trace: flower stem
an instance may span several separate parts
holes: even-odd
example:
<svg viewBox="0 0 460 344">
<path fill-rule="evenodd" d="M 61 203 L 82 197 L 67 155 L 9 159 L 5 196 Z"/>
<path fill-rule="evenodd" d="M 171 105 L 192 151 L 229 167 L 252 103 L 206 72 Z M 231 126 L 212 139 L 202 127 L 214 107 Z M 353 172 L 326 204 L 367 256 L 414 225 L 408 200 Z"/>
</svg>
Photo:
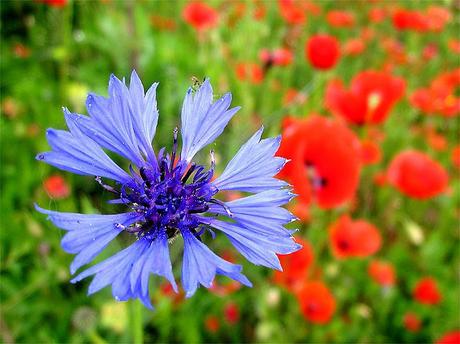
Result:
<svg viewBox="0 0 460 344">
<path fill-rule="evenodd" d="M 131 323 L 130 327 L 132 332 L 132 342 L 135 344 L 143 344 L 143 306 L 139 300 L 131 300 L 130 303 Z"/>
</svg>

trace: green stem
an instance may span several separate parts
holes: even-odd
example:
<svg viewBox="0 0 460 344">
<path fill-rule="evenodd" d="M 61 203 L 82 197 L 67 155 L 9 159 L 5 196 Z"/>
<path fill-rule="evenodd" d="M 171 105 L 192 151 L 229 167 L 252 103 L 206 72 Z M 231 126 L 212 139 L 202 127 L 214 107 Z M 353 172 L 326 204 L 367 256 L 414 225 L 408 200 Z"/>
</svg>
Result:
<svg viewBox="0 0 460 344">
<path fill-rule="evenodd" d="M 131 300 L 130 303 L 131 322 L 132 339 L 134 344 L 143 344 L 143 306 L 139 300 Z"/>
</svg>

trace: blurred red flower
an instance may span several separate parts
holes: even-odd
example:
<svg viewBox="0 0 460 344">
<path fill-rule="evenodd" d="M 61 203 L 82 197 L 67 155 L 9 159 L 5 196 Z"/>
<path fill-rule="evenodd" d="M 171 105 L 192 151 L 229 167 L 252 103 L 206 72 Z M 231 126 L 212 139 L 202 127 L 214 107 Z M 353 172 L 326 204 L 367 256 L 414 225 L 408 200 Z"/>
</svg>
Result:
<svg viewBox="0 0 460 344">
<path fill-rule="evenodd" d="M 421 88 L 417 90 L 411 95 L 410 100 L 411 104 L 416 108 L 425 113 L 430 114 L 430 113 L 442 115 L 446 117 L 452 117 L 460 114 L 460 98 L 454 94 L 460 85 L 460 69 L 456 69 L 452 71 L 442 73 L 432 81 L 428 88 Z"/>
<path fill-rule="evenodd" d="M 310 37 L 305 46 L 305 54 L 306 58 L 314 68 L 322 70 L 326 70 L 331 68 L 335 66 L 340 56 L 340 52 L 339 41 L 333 36 L 322 34 L 318 34 Z"/>
<path fill-rule="evenodd" d="M 243 81 L 247 81 L 253 84 L 259 84 L 263 81 L 264 77 L 264 73 L 262 69 L 259 65 L 255 63 L 245 62 L 241 62 L 236 65 L 236 75 L 239 80 Z"/>
<path fill-rule="evenodd" d="M 458 145 L 457 145 L 452 149 L 451 158 L 452 163 L 456 168 L 460 169 L 460 144 Z"/>
<path fill-rule="evenodd" d="M 447 8 L 440 6 L 429 6 L 425 12 L 415 10 L 399 9 L 393 13 L 393 24 L 397 30 L 409 30 L 421 32 L 428 32 L 426 31 L 438 32 L 442 31 L 447 23 L 451 20 L 452 16 Z"/>
<path fill-rule="evenodd" d="M 237 304 L 233 302 L 230 302 L 225 305 L 224 310 L 224 317 L 228 324 L 233 325 L 237 323 L 239 321 L 240 317 L 240 313 L 239 308 Z"/>
<path fill-rule="evenodd" d="M 354 14 L 348 11 L 338 10 L 332 10 L 327 13 L 326 18 L 326 19 L 329 24 L 330 25 L 334 27 L 353 27 L 355 24 L 355 19 Z"/>
<path fill-rule="evenodd" d="M 436 282 L 433 278 L 429 277 L 425 277 L 418 281 L 413 291 L 413 296 L 415 300 L 423 304 L 432 305 L 436 305 L 443 299 L 440 293 Z"/>
<path fill-rule="evenodd" d="M 220 324 L 219 320 L 216 316 L 212 315 L 205 317 L 205 327 L 207 331 L 211 333 L 215 333 L 219 330 L 220 326 Z"/>
<path fill-rule="evenodd" d="M 283 271 L 275 271 L 274 278 L 275 283 L 284 287 L 293 292 L 299 291 L 308 278 L 309 272 L 314 260 L 314 255 L 312 245 L 307 241 L 296 237 L 296 242 L 302 245 L 302 249 L 292 254 L 286 255 L 279 255 L 279 257 Z"/>
<path fill-rule="evenodd" d="M 15 55 L 16 56 L 20 58 L 26 58 L 30 56 L 30 49 L 24 45 L 20 43 L 16 43 L 15 45 L 14 43 L 13 49 L 12 49 Z"/>
<path fill-rule="evenodd" d="M 67 0 L 36 0 L 37 2 L 41 2 L 52 7 L 54 7 L 58 8 L 63 7 L 67 4 Z"/>
<path fill-rule="evenodd" d="M 293 53 L 289 49 L 283 48 L 278 48 L 271 51 L 264 49 L 260 52 L 259 56 L 261 61 L 267 66 L 275 65 L 276 66 L 286 66 L 291 64 L 293 60 Z"/>
<path fill-rule="evenodd" d="M 392 20 L 395 28 L 402 31 L 405 30 L 411 30 L 421 32 L 427 31 L 428 27 L 428 23 L 426 17 L 420 11 L 403 9 L 397 9 L 393 14 Z"/>
<path fill-rule="evenodd" d="M 332 80 L 329 84 L 326 91 L 326 106 L 333 112 L 353 123 L 361 125 L 367 123 L 382 123 L 389 114 L 395 104 L 404 95 L 405 87 L 405 81 L 401 78 L 393 76 L 383 72 L 375 71 L 363 71 L 355 76 L 351 82 L 350 89 L 346 90 L 340 80 Z"/>
<path fill-rule="evenodd" d="M 419 331 L 421 327 L 421 321 L 417 315 L 418 314 L 416 314 L 412 312 L 407 312 L 404 316 L 403 321 L 404 327 L 409 331 L 414 333 Z"/>
<path fill-rule="evenodd" d="M 344 55 L 355 56 L 362 54 L 365 49 L 366 46 L 364 40 L 361 38 L 353 38 L 348 40 L 347 40 L 344 45 L 342 50 Z"/>
<path fill-rule="evenodd" d="M 217 11 L 213 8 L 206 4 L 202 2 L 191 1 L 184 8 L 182 14 L 185 21 L 186 22 L 197 30 L 199 31 L 212 28 L 216 26 L 218 22 L 219 17 Z"/>
<path fill-rule="evenodd" d="M 383 8 L 375 7 L 373 7 L 369 9 L 368 15 L 369 21 L 371 21 L 373 23 L 379 23 L 383 21 L 386 18 L 387 14 L 386 10 Z"/>
<path fill-rule="evenodd" d="M 361 141 L 361 159 L 362 163 L 366 165 L 379 163 L 382 157 L 382 153 L 380 148 L 376 142 L 368 139 L 365 139 Z"/>
<path fill-rule="evenodd" d="M 448 47 L 451 52 L 455 53 L 460 54 L 460 40 L 456 39 L 450 39 L 448 42 Z"/>
<path fill-rule="evenodd" d="M 300 5 L 299 1 L 289 0 L 278 0 L 279 7 L 281 15 L 285 21 L 289 24 L 302 24 L 306 21 L 306 17 L 304 9 Z"/>
<path fill-rule="evenodd" d="M 460 344 L 460 331 L 455 331 L 449 332 L 447 333 L 436 341 L 435 344 Z"/>
<path fill-rule="evenodd" d="M 56 199 L 62 199 L 68 197 L 70 194 L 70 188 L 69 186 L 63 177 L 59 175 L 52 175 L 45 180 L 43 185 L 45 190 L 50 197 Z"/>
<path fill-rule="evenodd" d="M 153 15 L 150 15 L 150 22 L 152 26 L 152 27 L 156 28 L 160 30 L 170 31 L 174 31 L 175 30 L 177 25 L 176 24 L 175 20 L 172 18 L 166 17 L 159 15 L 155 14 L 151 14 Z"/>
<path fill-rule="evenodd" d="M 435 32 L 441 32 L 444 28 L 447 23 L 452 19 L 452 15 L 448 9 L 444 7 L 432 5 L 427 8 L 426 13 L 426 17 L 428 29 Z"/>
<path fill-rule="evenodd" d="M 295 104 L 300 104 L 300 105 L 305 103 L 307 99 L 307 96 L 303 93 L 293 88 L 289 88 L 284 95 L 283 98 L 282 102 L 284 106 L 287 106 Z"/>
<path fill-rule="evenodd" d="M 380 248 L 382 244 L 382 238 L 377 228 L 370 223 L 364 220 L 357 220 L 353 221 L 348 215 L 343 215 L 329 227 L 329 236 L 332 253 L 339 259 L 355 257 L 367 257 L 377 252 Z"/>
<path fill-rule="evenodd" d="M 310 281 L 305 283 L 296 295 L 302 312 L 305 318 L 313 323 L 324 324 L 329 322 L 335 311 L 336 307 L 336 302 L 334 297 L 330 291 L 324 283 L 320 281 Z"/>
<path fill-rule="evenodd" d="M 447 173 L 440 163 L 434 160 L 424 153 L 414 150 L 406 150 L 397 154 L 391 162 L 387 173 L 388 181 L 401 192 L 407 196 L 419 199 L 427 199 L 438 195 L 446 190 L 448 183 L 448 177 Z"/>
<path fill-rule="evenodd" d="M 280 173 L 279 176 L 288 180 L 293 184 L 294 192 L 299 195 L 298 202 L 309 205 L 314 199 L 320 207 L 327 209 L 339 206 L 353 197 L 358 185 L 361 166 L 360 161 L 360 143 L 355 134 L 342 122 L 317 115 L 313 115 L 307 118 L 302 119 L 286 118 L 284 122 L 283 139 L 277 155 L 291 159 Z"/>
<path fill-rule="evenodd" d="M 304 222 L 309 222 L 311 218 L 310 215 L 309 204 L 305 203 L 301 201 L 297 201 L 290 205 L 289 210 L 297 217 L 299 221 Z"/>
<path fill-rule="evenodd" d="M 396 281 L 395 271 L 393 266 L 391 263 L 379 260 L 373 260 L 369 265 L 368 272 L 371 278 L 377 283 L 384 287 L 389 286 L 393 286 Z"/>
</svg>

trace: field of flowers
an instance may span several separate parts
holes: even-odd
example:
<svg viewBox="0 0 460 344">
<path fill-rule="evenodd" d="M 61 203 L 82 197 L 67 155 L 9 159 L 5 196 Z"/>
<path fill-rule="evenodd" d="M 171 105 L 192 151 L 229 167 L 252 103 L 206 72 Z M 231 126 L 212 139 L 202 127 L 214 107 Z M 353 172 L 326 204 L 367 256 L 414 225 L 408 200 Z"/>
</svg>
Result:
<svg viewBox="0 0 460 344">
<path fill-rule="evenodd" d="M 35 0 L 1 2 L 0 88 L 1 92 L 1 226 L 0 335 L 3 343 L 253 342 L 277 343 L 460 343 L 460 1 L 310 0 L 207 0 L 202 2 L 137 0 Z M 252 289 L 224 276 L 217 276 L 210 288 L 200 287 L 193 297 L 187 298 L 180 278 L 184 239 L 171 240 L 169 247 L 178 294 L 165 278 L 151 275 L 148 300 L 154 308 L 153 312 L 136 299 L 117 303 L 108 287 L 88 297 L 89 279 L 70 284 L 73 255 L 92 245 L 78 236 L 81 225 L 69 236 L 35 209 L 34 204 L 55 211 L 105 215 L 126 211 L 126 206 L 107 203 L 112 197 L 112 187 L 94 179 L 91 151 L 85 177 L 40 162 L 53 140 L 46 128 L 67 129 L 62 107 L 85 116 L 92 104 L 89 92 L 106 96 L 110 78 L 111 95 L 118 82 L 110 73 L 129 84 L 132 70 L 136 71 L 146 90 L 156 81 L 159 115 L 153 146 L 157 153 L 163 146 L 171 153 L 174 127 L 181 126 L 181 107 L 188 88 L 198 95 L 210 79 L 216 100 L 231 91 L 232 107 L 242 106 L 216 141 L 198 153 L 201 161 L 209 162 L 209 150 L 214 150 L 217 179 L 240 147 L 263 125 L 265 138 L 283 135 L 276 155 L 290 160 L 276 176 L 292 185 L 296 197 L 285 206 L 299 219 L 286 225 L 303 249 L 288 255 L 278 254 L 283 271 L 276 271 L 276 253 L 285 253 L 277 235 L 264 232 L 264 239 L 281 250 L 242 256 L 222 233 L 193 234 L 217 254 L 231 263 L 241 264 Z M 130 235 L 119 235 L 94 261 L 99 262 L 126 247 Z M 221 196 L 218 204 L 249 195 L 238 188 Z M 271 223 L 263 211 L 250 217 L 256 224 Z M 130 163 L 108 153 L 127 172 Z M 70 149 L 89 149 L 78 138 Z M 108 129 L 118 126 L 115 119 L 104 122 Z M 248 232 L 256 246 L 261 236 Z M 128 231 L 137 229 L 117 224 Z"/>
</svg>

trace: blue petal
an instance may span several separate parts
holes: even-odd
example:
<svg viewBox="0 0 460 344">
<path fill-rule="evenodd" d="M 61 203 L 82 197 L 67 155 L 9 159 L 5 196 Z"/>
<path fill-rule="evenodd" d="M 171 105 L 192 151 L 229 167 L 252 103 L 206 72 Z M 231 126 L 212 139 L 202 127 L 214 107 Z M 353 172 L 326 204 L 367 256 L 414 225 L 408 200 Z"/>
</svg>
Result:
<svg viewBox="0 0 460 344">
<path fill-rule="evenodd" d="M 76 123 L 79 119 L 64 109 L 66 119 L 71 132 L 51 129 L 47 130 L 47 139 L 53 151 L 42 153 L 37 155 L 37 159 L 64 170 L 83 175 L 92 175 L 104 177 L 112 179 L 122 183 L 128 182 L 131 178 L 126 172 L 113 162 L 102 149 L 96 143 L 81 132 Z"/>
<path fill-rule="evenodd" d="M 93 260 L 122 230 L 120 226 L 115 225 L 120 224 L 124 226 L 128 226 L 136 222 L 141 217 L 136 213 L 126 213 L 110 215 L 98 215 L 100 214 L 91 215 L 72 213 L 64 213 L 42 209 L 36 205 L 36 209 L 40 212 L 49 215 L 48 219 L 54 223 L 57 227 L 68 231 L 61 241 L 61 245 L 66 252 L 75 254 L 78 253 L 71 265 L 70 269 L 72 274 L 79 268 Z"/>
<path fill-rule="evenodd" d="M 211 287 L 216 273 L 217 274 L 225 275 L 247 286 L 253 286 L 250 282 L 241 272 L 242 268 L 240 265 L 236 265 L 224 260 L 213 253 L 207 246 L 202 243 L 188 230 L 183 230 L 182 234 L 184 241 L 184 252 L 182 274 L 182 281 L 183 287 L 186 292 L 186 297 L 190 297 L 193 295 L 200 284 L 207 288 Z"/>
<path fill-rule="evenodd" d="M 90 294 L 94 293 L 107 286 L 112 284 L 112 294 L 117 301 L 124 301 L 133 298 L 139 298 L 147 307 L 152 308 L 149 298 L 148 289 L 146 294 L 142 294 L 142 291 L 131 284 L 131 275 L 133 271 L 133 266 L 135 266 L 139 260 L 144 260 L 145 256 L 149 254 L 150 241 L 145 239 L 140 239 L 122 251 L 98 264 L 86 270 L 71 280 L 73 284 L 91 275 L 96 274 L 89 287 L 88 292 Z M 141 277 L 138 273 L 133 280 L 136 285 Z"/>
<path fill-rule="evenodd" d="M 278 149 L 281 141 L 281 137 L 260 140 L 263 130 L 263 126 L 243 145 L 234 157 L 228 164 L 223 173 L 214 181 L 214 185 L 221 190 L 236 190 L 248 192 L 259 192 L 288 186 L 288 184 L 274 177 L 282 168 L 286 162 L 286 159 L 274 156 Z"/>
<path fill-rule="evenodd" d="M 252 230 L 269 235 L 279 235 L 288 237 L 292 236 L 292 232 L 282 226 L 297 219 L 287 210 L 280 207 L 290 201 L 294 196 L 288 189 L 278 189 L 263 192 L 229 202 L 226 202 L 226 205 L 230 211 L 234 220 L 246 227 Z M 226 210 L 221 205 L 214 204 L 210 206 L 209 212 L 227 216 Z"/>
<path fill-rule="evenodd" d="M 137 74 L 133 70 L 129 89 L 119 79 L 112 75 L 109 82 L 109 99 L 92 94 L 88 96 L 86 104 L 91 120 L 83 122 L 81 128 L 87 135 L 91 137 L 102 146 L 130 160 L 138 166 L 142 166 L 144 162 L 143 155 L 155 163 L 155 155 L 151 146 L 158 120 L 158 113 L 156 101 L 156 93 L 157 83 L 153 84 L 145 96 L 143 86 Z"/>
<path fill-rule="evenodd" d="M 247 228 L 241 225 L 222 221 L 210 218 L 201 217 L 201 221 L 208 224 L 217 229 L 225 233 L 237 250 L 250 261 L 255 264 L 281 270 L 281 266 L 278 259 L 277 254 L 287 254 L 295 252 L 301 248 L 300 244 L 295 243 L 291 237 L 283 236 L 272 233 L 257 230 L 257 228 Z"/>
<path fill-rule="evenodd" d="M 207 145 L 213 142 L 222 132 L 230 120 L 239 109 L 239 107 L 229 109 L 232 97 L 230 93 L 228 93 L 213 103 L 213 91 L 209 79 L 206 79 L 194 95 L 191 88 L 188 90 L 182 106 L 181 122 L 182 147 L 181 158 L 189 163 L 197 152 Z"/>
<path fill-rule="evenodd" d="M 162 230 L 151 244 L 148 254 L 142 255 L 143 259 L 139 259 L 133 267 L 130 278 L 132 291 L 140 290 L 142 295 L 148 295 L 148 281 L 151 273 L 165 277 L 171 284 L 174 290 L 177 294 L 178 290 L 177 285 L 174 278 L 169 254 L 168 239 L 164 230 Z"/>
</svg>

